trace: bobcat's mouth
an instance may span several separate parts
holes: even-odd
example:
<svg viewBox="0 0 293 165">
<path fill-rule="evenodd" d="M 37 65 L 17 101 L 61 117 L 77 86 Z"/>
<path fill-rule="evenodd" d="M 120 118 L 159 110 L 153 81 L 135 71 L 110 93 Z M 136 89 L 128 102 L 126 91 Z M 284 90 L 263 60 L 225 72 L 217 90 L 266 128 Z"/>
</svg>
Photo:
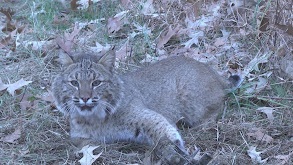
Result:
<svg viewBox="0 0 293 165">
<path fill-rule="evenodd" d="M 80 110 L 83 111 L 91 111 L 93 107 L 94 106 L 89 106 L 85 105 L 83 106 L 79 106 Z"/>
</svg>

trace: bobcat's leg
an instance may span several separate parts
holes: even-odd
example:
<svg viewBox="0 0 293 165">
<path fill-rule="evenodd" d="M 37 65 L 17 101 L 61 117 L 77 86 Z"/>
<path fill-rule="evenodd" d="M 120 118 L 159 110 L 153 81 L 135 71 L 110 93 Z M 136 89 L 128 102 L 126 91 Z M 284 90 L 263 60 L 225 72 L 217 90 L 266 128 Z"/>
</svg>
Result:
<svg viewBox="0 0 293 165">
<path fill-rule="evenodd" d="M 134 127 L 139 131 L 141 131 L 149 137 L 155 143 L 157 143 L 162 137 L 166 137 L 177 146 L 181 149 L 184 150 L 184 143 L 181 136 L 176 128 L 176 127 L 169 123 L 165 117 L 158 113 L 152 110 L 145 108 L 141 109 L 135 109 L 138 107 L 134 107 L 136 108 L 126 114 L 126 119 L 129 121 L 125 122 L 129 125 L 129 128 Z"/>
<path fill-rule="evenodd" d="M 170 124 L 166 118 L 160 114 L 156 112 L 149 109 L 137 106 L 133 106 L 133 110 L 126 114 L 126 118 L 129 119 L 127 123 L 129 123 L 129 127 L 135 127 L 135 129 L 140 130 L 149 137 L 153 141 L 156 146 L 155 150 L 161 158 L 162 157 L 172 164 L 184 164 L 186 161 L 184 157 L 189 155 L 188 154 L 184 147 L 184 143 L 179 133 L 174 125 Z"/>
</svg>

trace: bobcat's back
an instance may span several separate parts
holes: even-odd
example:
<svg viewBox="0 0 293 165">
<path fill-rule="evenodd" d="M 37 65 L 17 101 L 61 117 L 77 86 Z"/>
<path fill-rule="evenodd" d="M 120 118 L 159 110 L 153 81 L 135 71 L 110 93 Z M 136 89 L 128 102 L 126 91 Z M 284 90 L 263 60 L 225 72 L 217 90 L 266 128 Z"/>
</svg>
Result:
<svg viewBox="0 0 293 165">
<path fill-rule="evenodd" d="M 215 114 L 217 114 L 223 105 L 223 100 L 226 94 L 226 90 L 228 87 L 228 83 L 211 68 L 204 64 L 183 56 L 174 56 L 176 57 L 171 57 L 149 66 L 135 72 L 132 72 L 121 76 L 121 78 L 124 82 L 126 88 L 131 88 L 135 87 L 139 92 L 139 96 L 133 96 L 136 97 L 141 97 L 145 105 L 166 117 L 169 120 L 175 123 L 181 119 L 191 126 L 193 126 L 203 120 L 203 121 Z"/>
</svg>

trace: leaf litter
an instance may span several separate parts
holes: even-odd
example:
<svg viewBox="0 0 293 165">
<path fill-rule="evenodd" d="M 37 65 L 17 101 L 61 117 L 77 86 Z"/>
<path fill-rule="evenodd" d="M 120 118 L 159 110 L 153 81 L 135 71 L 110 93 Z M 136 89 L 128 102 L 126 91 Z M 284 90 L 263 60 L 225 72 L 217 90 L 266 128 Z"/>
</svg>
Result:
<svg viewBox="0 0 293 165">
<path fill-rule="evenodd" d="M 15 91 L 18 89 L 31 83 L 33 81 L 26 81 L 22 79 L 21 79 L 14 83 L 10 84 L 4 84 L 0 78 L 0 91 L 4 90 L 6 89 L 9 94 L 13 96 L 15 95 Z"/>
<path fill-rule="evenodd" d="M 87 145 L 85 146 L 79 151 L 78 152 L 78 153 L 82 153 L 83 155 L 83 156 L 78 162 L 82 165 L 90 165 L 94 163 L 96 159 L 97 159 L 101 156 L 103 152 L 101 152 L 97 155 L 95 155 L 93 154 L 93 150 L 94 150 L 100 146 L 91 146 Z"/>
</svg>

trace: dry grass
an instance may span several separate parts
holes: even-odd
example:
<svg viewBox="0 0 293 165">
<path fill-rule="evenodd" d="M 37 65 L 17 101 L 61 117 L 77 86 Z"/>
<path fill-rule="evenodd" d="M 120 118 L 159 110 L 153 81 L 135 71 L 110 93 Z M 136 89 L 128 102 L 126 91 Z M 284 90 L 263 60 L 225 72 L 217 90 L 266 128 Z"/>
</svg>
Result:
<svg viewBox="0 0 293 165">
<path fill-rule="evenodd" d="M 62 6 L 60 2 L 47 0 L 33 1 L 7 0 L 0 5 L 6 10 L 9 6 L 16 13 L 12 15 L 12 23 L 18 28 L 25 26 L 24 31 L 8 40 L 2 40 L 11 33 L 6 25 L 7 21 L 4 14 L 0 13 L 1 38 L 0 53 L 0 78 L 6 84 L 16 82 L 22 78 L 33 83 L 19 89 L 14 97 L 5 90 L 0 91 L 0 137 L 5 138 L 16 130 L 21 129 L 21 136 L 17 138 L 11 143 L 0 141 L 0 164 L 77 164 L 81 156 L 74 153 L 76 149 L 69 141 L 69 129 L 67 119 L 55 109 L 54 104 L 40 97 L 48 92 L 54 76 L 60 70 L 60 66 L 56 61 L 60 50 L 54 39 L 58 36 L 63 36 L 64 32 L 71 32 L 76 22 L 86 24 L 75 38 L 72 51 L 77 52 L 81 51 L 92 52 L 97 42 L 103 45 L 109 44 L 121 48 L 128 40 L 127 51 L 119 54 L 122 58 L 117 64 L 120 72 L 125 72 L 136 69 L 153 61 L 159 60 L 169 55 L 183 54 L 207 63 L 224 74 L 242 71 L 244 81 L 241 88 L 228 96 L 225 109 L 219 116 L 218 122 L 210 125 L 200 126 L 198 128 L 181 130 L 188 150 L 192 152 L 196 146 L 201 148 L 201 153 L 208 152 L 213 154 L 212 164 L 250 164 L 254 163 L 247 153 L 250 146 L 255 146 L 257 151 L 262 151 L 261 158 L 267 160 L 265 164 L 293 164 L 293 117 L 293 92 L 292 73 L 286 71 L 287 66 L 283 63 L 292 60 L 293 40 L 292 24 L 293 20 L 292 2 L 288 0 L 262 1 L 258 4 L 253 1 L 240 1 L 224 2 L 205 1 L 201 2 L 189 1 L 160 1 L 154 0 L 152 4 L 153 10 L 146 11 L 144 1 L 132 1 L 128 6 L 123 6 L 120 0 L 102 1 L 92 5 L 89 10 L 73 11 L 69 8 Z M 118 143 L 109 145 L 102 144 L 94 151 L 102 154 L 94 164 L 144 164 L 144 154 L 149 148 L 145 146 L 126 143 Z M 115 14 L 125 10 L 129 10 L 125 17 L 127 19 L 118 32 L 108 33 L 107 22 L 109 18 L 113 18 Z M 185 20 L 188 16 L 190 24 L 203 17 L 213 19 L 205 26 L 191 29 Z M 185 49 L 183 44 L 190 40 L 190 35 L 200 31 L 204 33 L 196 43 Z M 261 106 L 273 108 L 273 119 L 269 119 L 266 114 L 258 110 Z M 166 34 L 178 26 L 178 30 L 167 40 Z M 97 18 L 102 20 L 90 25 L 86 23 Z M 225 36 L 225 32 L 230 32 L 227 40 L 220 38 Z M 261 131 L 263 136 L 248 134 Z M 137 25 L 145 26 L 145 30 L 139 30 Z M 271 137 L 272 141 L 266 142 L 265 136 Z M 161 48 L 156 45 L 166 40 Z M 32 46 L 31 41 L 35 41 L 38 45 Z M 262 62 L 262 57 L 269 57 Z M 55 15 L 59 20 L 54 22 Z M 44 46 L 40 46 L 41 42 L 45 42 Z M 287 156 L 287 160 L 279 155 Z M 217 14 L 213 12 L 218 7 Z M 134 32 L 138 34 L 131 37 Z M 25 109 L 20 106 L 27 105 Z M 24 104 L 26 100 L 29 104 Z M 207 20 L 203 19 L 201 23 Z"/>
</svg>

